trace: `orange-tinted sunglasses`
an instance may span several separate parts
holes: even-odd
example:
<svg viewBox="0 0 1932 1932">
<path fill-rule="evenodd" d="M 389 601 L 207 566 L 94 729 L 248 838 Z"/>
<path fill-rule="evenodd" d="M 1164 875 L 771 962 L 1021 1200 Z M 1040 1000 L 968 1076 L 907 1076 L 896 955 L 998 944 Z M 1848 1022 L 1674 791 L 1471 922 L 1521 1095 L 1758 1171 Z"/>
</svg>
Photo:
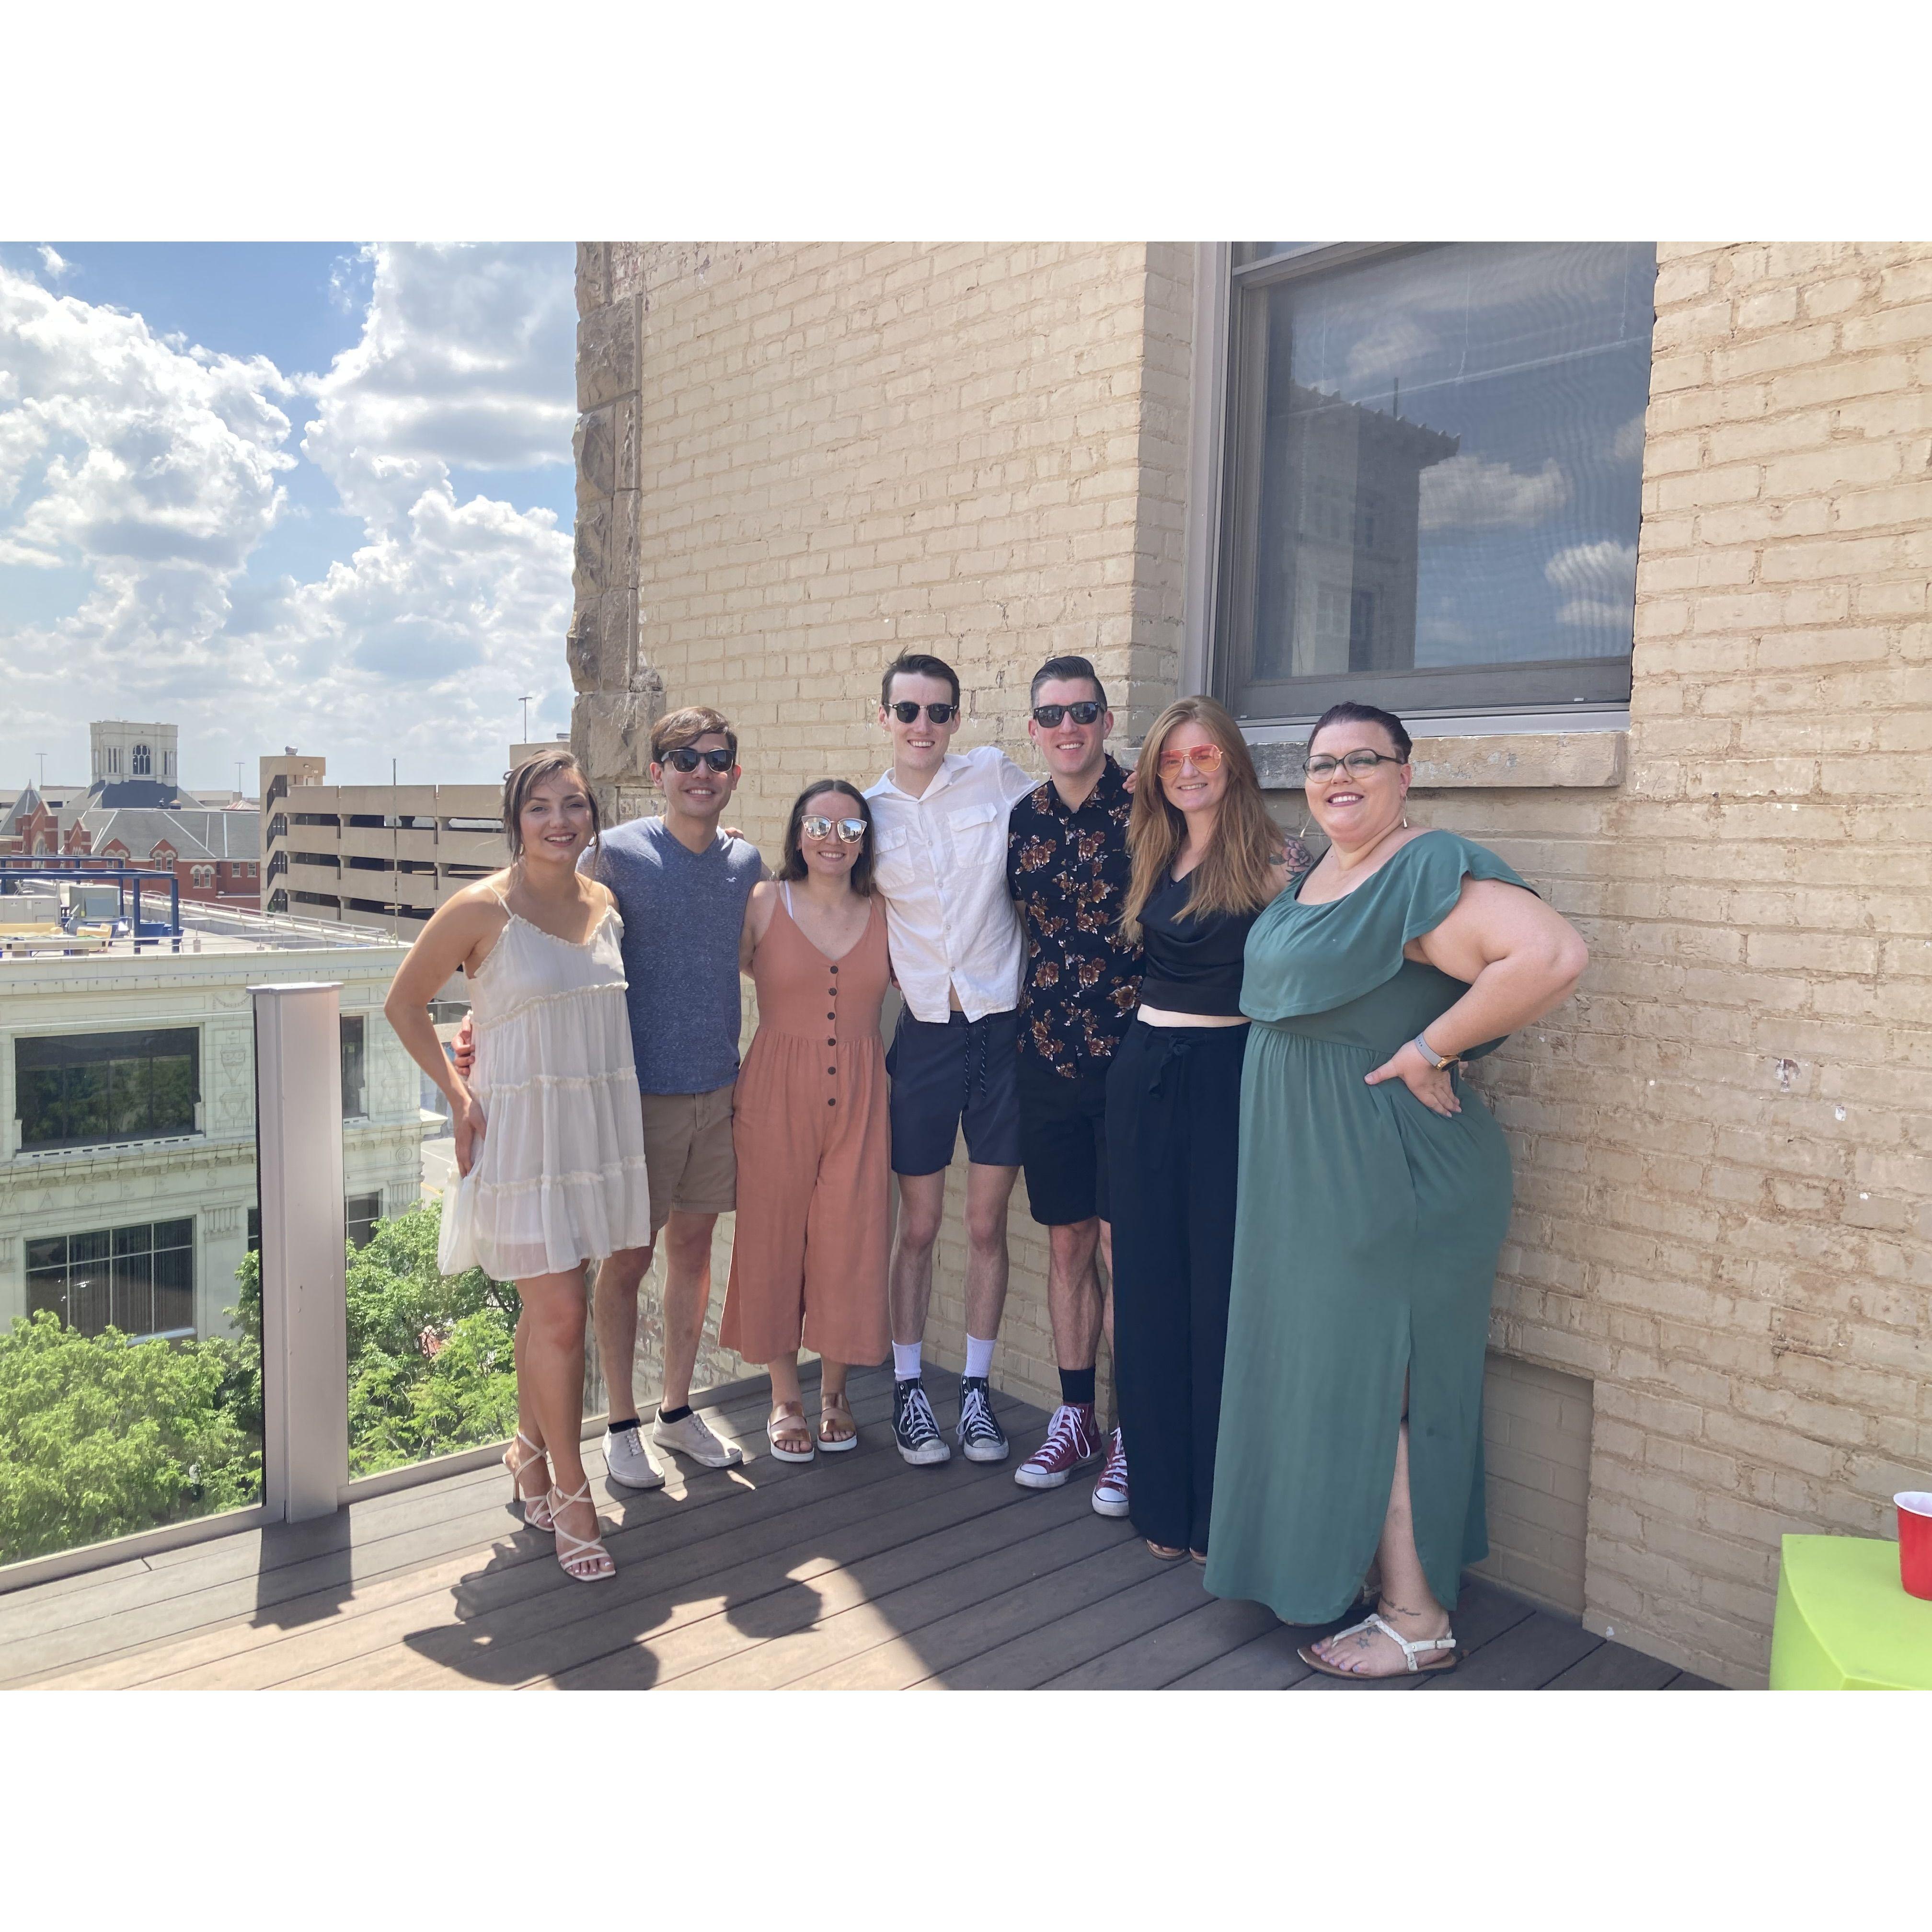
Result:
<svg viewBox="0 0 1932 1932">
<path fill-rule="evenodd" d="M 1158 769 L 1162 776 L 1178 776 L 1185 763 L 1190 763 L 1198 775 L 1211 776 L 1220 770 L 1223 760 L 1222 748 L 1217 744 L 1210 743 L 1186 751 L 1163 749 L 1158 760 Z"/>
</svg>

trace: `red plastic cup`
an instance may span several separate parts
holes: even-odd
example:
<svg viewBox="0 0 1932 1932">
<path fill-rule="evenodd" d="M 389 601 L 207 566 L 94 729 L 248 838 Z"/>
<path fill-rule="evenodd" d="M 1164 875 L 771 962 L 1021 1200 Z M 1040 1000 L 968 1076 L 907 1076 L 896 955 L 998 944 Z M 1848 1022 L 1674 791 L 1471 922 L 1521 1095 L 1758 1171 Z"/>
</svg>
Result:
<svg viewBox="0 0 1932 1932">
<path fill-rule="evenodd" d="M 1906 1592 L 1921 1599 L 1932 1600 L 1932 1492 L 1905 1492 L 1894 1496 L 1898 1514 L 1900 1561 L 1902 1585 Z"/>
</svg>

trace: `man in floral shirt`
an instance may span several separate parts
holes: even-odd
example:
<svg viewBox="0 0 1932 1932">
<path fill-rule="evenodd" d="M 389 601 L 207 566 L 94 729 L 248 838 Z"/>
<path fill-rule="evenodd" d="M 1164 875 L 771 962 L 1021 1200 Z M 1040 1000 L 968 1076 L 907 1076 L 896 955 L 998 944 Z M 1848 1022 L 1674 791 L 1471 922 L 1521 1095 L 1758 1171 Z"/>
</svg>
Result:
<svg viewBox="0 0 1932 1932">
<path fill-rule="evenodd" d="M 1103 746 L 1114 723 L 1101 683 L 1088 658 L 1069 656 L 1048 659 L 1033 679 L 1029 733 L 1051 776 L 1013 805 L 1008 824 L 1007 880 L 1024 926 L 1027 953 L 1019 1010 L 1020 1147 L 1031 1214 L 1049 1232 L 1048 1304 L 1062 1394 L 1042 1447 L 1016 1471 L 1016 1481 L 1028 1488 L 1055 1489 L 1102 1450 L 1095 1414 L 1095 1360 L 1103 1323 L 1112 1337 L 1112 1298 L 1096 1265 L 1096 1250 L 1112 1274 L 1104 1123 L 1106 1077 L 1114 1052 L 1135 1012 L 1142 966 L 1140 949 L 1121 938 L 1118 922 L 1130 872 L 1126 834 L 1131 799 L 1127 778 Z M 1102 1515 L 1124 1516 L 1128 1508 L 1126 1466 L 1117 1429 L 1092 1504 Z"/>
</svg>

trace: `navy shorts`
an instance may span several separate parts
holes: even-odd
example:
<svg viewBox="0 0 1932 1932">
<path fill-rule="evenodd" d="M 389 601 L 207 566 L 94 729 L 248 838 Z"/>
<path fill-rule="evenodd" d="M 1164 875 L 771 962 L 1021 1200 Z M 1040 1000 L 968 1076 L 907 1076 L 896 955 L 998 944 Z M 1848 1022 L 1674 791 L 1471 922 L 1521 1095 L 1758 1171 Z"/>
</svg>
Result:
<svg viewBox="0 0 1932 1932">
<path fill-rule="evenodd" d="M 989 1015 L 974 1023 L 956 1011 L 946 1023 L 922 1022 L 903 1009 L 886 1060 L 890 1087 L 891 1164 L 894 1172 L 912 1177 L 940 1172 L 951 1164 L 959 1128 L 964 1129 L 969 1160 L 982 1165 L 1018 1167 L 1021 1161 L 1018 1086 L 1018 1015 L 1013 1011 Z"/>
<path fill-rule="evenodd" d="M 1030 1214 L 1035 1222 L 1046 1226 L 1070 1225 L 1093 1218 L 1108 1219 L 1106 1124 L 1107 1061 L 1092 1062 L 1070 1077 L 1053 1070 L 1024 1054 L 1020 1058 L 1021 1150 Z"/>
</svg>

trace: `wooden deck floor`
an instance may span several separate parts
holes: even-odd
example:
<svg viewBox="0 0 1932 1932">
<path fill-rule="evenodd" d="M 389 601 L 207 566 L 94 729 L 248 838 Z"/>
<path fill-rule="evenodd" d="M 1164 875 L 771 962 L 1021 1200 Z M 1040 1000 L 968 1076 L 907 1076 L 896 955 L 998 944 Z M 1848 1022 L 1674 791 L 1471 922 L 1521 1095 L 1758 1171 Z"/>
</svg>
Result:
<svg viewBox="0 0 1932 1932">
<path fill-rule="evenodd" d="M 998 1404 L 1016 1451 L 1006 1465 L 908 1468 L 892 1447 L 890 1380 L 883 1370 L 853 1378 L 860 1449 L 806 1466 L 778 1463 L 764 1452 L 764 1384 L 734 1384 L 702 1405 L 714 1429 L 745 1444 L 748 1464 L 732 1472 L 677 1471 L 655 1492 L 607 1487 L 601 1458 L 586 1456 L 618 1578 L 587 1588 L 560 1574 L 550 1540 L 522 1530 L 506 1510 L 507 1480 L 492 1468 L 356 1503 L 333 1519 L 236 1535 L 0 1596 L 0 1684 L 53 1688 L 1348 1688 L 1308 1671 L 1294 1654 L 1311 1633 L 1282 1627 L 1262 1606 L 1208 1598 L 1194 1565 L 1156 1564 L 1127 1525 L 1092 1513 L 1086 1480 L 1040 1495 L 1012 1483 L 1012 1464 L 1038 1442 L 1046 1418 L 1024 1403 Z M 1466 1660 L 1453 1675 L 1395 1682 L 1399 1689 L 1711 1688 L 1485 1583 L 1469 1583 L 1456 1618 Z M 929 1377 L 942 1418 L 952 1414 L 953 1378 Z"/>
</svg>

